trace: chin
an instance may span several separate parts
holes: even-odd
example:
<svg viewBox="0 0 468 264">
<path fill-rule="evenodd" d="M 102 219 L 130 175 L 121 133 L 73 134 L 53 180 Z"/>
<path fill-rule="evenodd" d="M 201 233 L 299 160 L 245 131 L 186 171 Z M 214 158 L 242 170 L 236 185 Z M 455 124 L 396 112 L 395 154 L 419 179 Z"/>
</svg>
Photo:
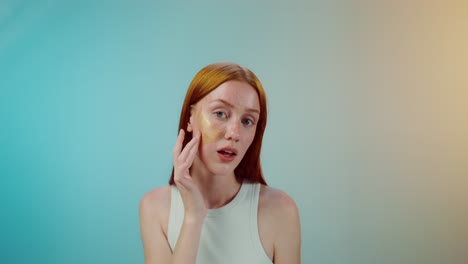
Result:
<svg viewBox="0 0 468 264">
<path fill-rule="evenodd" d="M 238 163 L 230 163 L 226 164 L 220 163 L 222 164 L 217 163 L 219 164 L 213 164 L 210 166 L 208 166 L 209 171 L 214 174 L 219 175 L 227 175 L 234 174 L 234 171 L 238 165 Z"/>
<path fill-rule="evenodd" d="M 211 170 L 212 173 L 218 175 L 226 175 L 233 174 L 235 169 L 235 167 L 223 165 L 221 166 L 217 166 Z"/>
</svg>

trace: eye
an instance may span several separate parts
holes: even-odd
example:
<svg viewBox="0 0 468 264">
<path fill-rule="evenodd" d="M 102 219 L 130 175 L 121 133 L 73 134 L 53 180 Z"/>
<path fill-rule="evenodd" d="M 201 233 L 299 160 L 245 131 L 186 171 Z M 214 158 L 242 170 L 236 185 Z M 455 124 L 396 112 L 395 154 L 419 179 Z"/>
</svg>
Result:
<svg viewBox="0 0 468 264">
<path fill-rule="evenodd" d="M 224 118 L 222 119 L 227 118 L 227 116 L 224 112 L 220 111 L 216 111 L 214 114 L 219 118 Z"/>
<path fill-rule="evenodd" d="M 242 123 L 247 126 L 251 126 L 254 125 L 254 121 L 250 119 L 244 119 L 243 118 Z"/>
</svg>

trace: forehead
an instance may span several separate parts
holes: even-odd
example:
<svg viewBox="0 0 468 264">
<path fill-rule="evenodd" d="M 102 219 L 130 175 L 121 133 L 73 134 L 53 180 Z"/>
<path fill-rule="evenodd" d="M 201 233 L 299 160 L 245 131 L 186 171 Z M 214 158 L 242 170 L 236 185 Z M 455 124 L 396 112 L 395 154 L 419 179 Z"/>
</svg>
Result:
<svg viewBox="0 0 468 264">
<path fill-rule="evenodd" d="M 257 92 L 252 86 L 245 82 L 237 81 L 229 81 L 222 84 L 216 88 L 204 97 L 199 103 L 208 104 L 220 101 L 225 101 L 232 105 L 236 108 L 243 109 L 254 109 L 260 111 L 259 99 Z"/>
</svg>

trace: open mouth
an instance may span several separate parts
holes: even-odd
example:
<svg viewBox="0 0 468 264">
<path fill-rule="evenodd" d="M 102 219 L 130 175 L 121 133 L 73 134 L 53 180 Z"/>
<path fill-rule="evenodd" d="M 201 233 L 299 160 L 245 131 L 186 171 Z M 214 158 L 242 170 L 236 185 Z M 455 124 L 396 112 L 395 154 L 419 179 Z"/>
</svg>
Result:
<svg viewBox="0 0 468 264">
<path fill-rule="evenodd" d="M 225 147 L 217 151 L 219 158 L 224 162 L 230 162 L 234 160 L 235 160 L 237 153 L 237 149 L 229 147 Z"/>
<path fill-rule="evenodd" d="M 217 152 L 225 156 L 232 156 L 232 157 L 237 155 L 235 152 L 227 150 L 220 150 Z"/>
</svg>

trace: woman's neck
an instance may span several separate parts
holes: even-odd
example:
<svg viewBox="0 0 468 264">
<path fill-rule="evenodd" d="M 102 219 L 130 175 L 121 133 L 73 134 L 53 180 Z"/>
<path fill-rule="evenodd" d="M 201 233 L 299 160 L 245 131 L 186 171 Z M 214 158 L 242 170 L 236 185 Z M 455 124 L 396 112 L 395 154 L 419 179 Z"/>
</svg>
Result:
<svg viewBox="0 0 468 264">
<path fill-rule="evenodd" d="M 202 194 L 206 205 L 208 209 L 212 209 L 219 208 L 229 203 L 236 195 L 240 189 L 241 184 L 237 182 L 234 172 L 226 175 L 220 175 L 211 173 L 205 169 L 203 170 L 191 168 L 191 174 L 192 178 L 199 188 Z"/>
</svg>

